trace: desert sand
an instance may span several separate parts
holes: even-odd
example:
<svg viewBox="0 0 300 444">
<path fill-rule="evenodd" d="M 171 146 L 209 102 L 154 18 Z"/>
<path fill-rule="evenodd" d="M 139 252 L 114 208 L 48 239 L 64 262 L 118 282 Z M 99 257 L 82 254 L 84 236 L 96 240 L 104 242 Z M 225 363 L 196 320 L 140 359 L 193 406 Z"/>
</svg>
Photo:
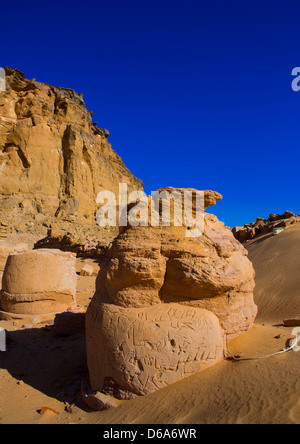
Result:
<svg viewBox="0 0 300 444">
<path fill-rule="evenodd" d="M 271 233 L 253 240 L 246 244 L 249 252 L 249 258 L 253 262 L 256 272 L 256 302 L 259 306 L 258 320 L 263 322 L 280 323 L 284 319 L 296 317 L 300 317 L 300 275 L 299 271 L 300 267 L 300 258 L 299 254 L 300 240 L 300 224 L 296 223 L 286 231 L 274 237 Z"/>
<path fill-rule="evenodd" d="M 0 403 L 2 423 L 40 423 L 79 424 L 83 423 L 122 424 L 225 424 L 300 423 L 300 353 L 294 351 L 262 360 L 237 362 L 225 360 L 208 369 L 152 394 L 129 401 L 121 401 L 118 408 L 102 412 L 90 412 L 82 403 L 78 395 L 81 380 L 87 373 L 84 336 L 79 334 L 66 338 L 56 336 L 52 326 L 45 324 L 36 325 L 31 328 L 20 328 L 26 323 L 22 321 L 18 324 L 1 321 L 0 326 L 10 331 L 8 351 L 1 360 L 0 378 L 1 396 Z M 281 326 L 283 319 L 300 316 L 300 296 L 297 291 L 300 237 L 300 225 L 296 224 L 276 237 L 269 234 L 246 244 L 257 275 L 255 297 L 259 312 L 255 325 L 250 331 L 233 340 L 229 345 L 231 352 L 244 358 L 260 356 L 280 351 L 289 345 L 294 337 L 291 329 Z M 87 305 L 93 294 L 95 283 L 95 277 L 79 277 L 79 297 L 81 305 Z M 50 408 L 43 415 L 39 411 L 44 407 Z M 78 271 L 83 264 L 78 258 Z"/>
</svg>

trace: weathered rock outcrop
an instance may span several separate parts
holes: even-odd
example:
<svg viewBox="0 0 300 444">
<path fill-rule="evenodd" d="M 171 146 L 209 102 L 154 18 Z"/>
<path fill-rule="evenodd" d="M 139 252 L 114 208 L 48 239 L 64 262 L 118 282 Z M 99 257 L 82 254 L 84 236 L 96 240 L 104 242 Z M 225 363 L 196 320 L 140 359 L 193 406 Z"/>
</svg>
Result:
<svg viewBox="0 0 300 444">
<path fill-rule="evenodd" d="M 232 231 L 236 239 L 243 243 L 249 240 L 253 239 L 257 237 L 271 232 L 277 228 L 286 228 L 295 223 L 296 222 L 300 221 L 300 217 L 289 211 L 286 211 L 283 215 L 279 215 L 271 214 L 267 220 L 262 218 L 257 218 L 256 222 L 247 225 L 234 227 Z"/>
<path fill-rule="evenodd" d="M 96 197 L 99 191 L 110 190 L 117 193 L 120 182 L 127 183 L 129 191 L 142 188 L 142 182 L 134 177 L 126 167 L 107 141 L 108 131 L 98 128 L 92 121 L 92 112 L 87 110 L 82 95 L 76 93 L 72 90 L 51 86 L 31 80 L 26 80 L 21 72 L 5 67 L 7 91 L 0 93 L 0 213 L 1 221 L 9 222 L 9 230 L 20 232 L 33 232 L 46 235 L 48 229 L 53 221 L 66 220 L 73 224 L 82 225 L 95 224 L 95 215 L 97 210 Z"/>
<path fill-rule="evenodd" d="M 76 296 L 77 277 L 76 272 L 76 258 L 70 253 L 66 253 L 56 250 L 37 250 L 20 252 L 10 254 L 7 260 L 2 281 L 3 287 L 1 291 L 0 301 L 2 310 L 7 313 L 24 316 L 53 314 L 64 311 L 76 304 L 75 296 Z"/>
<path fill-rule="evenodd" d="M 234 237 L 230 230 L 213 215 L 205 214 L 205 234 L 197 238 L 186 238 L 186 227 L 128 227 L 114 242 L 109 250 L 106 265 L 102 266 L 97 282 L 97 291 L 87 311 L 87 351 L 91 388 L 95 391 L 102 391 L 109 379 L 124 391 L 138 395 L 150 393 L 213 364 L 223 358 L 225 334 L 230 339 L 251 328 L 257 312 L 253 299 L 254 271 L 245 249 Z M 205 192 L 205 207 L 215 204 L 221 197 L 218 193 Z"/>
<path fill-rule="evenodd" d="M 46 237 L 39 240 L 34 246 L 37 249 L 59 249 L 63 251 L 74 252 L 77 256 L 84 257 L 98 257 L 105 254 L 106 250 L 109 245 L 119 233 L 119 229 L 103 229 L 96 225 L 71 223 L 57 221 L 51 223 L 51 228 L 48 229 L 48 233 Z"/>
</svg>

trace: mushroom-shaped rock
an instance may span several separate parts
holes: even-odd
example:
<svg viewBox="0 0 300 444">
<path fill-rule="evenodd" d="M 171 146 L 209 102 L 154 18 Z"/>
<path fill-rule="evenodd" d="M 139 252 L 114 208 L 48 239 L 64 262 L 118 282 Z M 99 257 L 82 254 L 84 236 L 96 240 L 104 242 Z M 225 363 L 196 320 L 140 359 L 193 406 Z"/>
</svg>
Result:
<svg viewBox="0 0 300 444">
<path fill-rule="evenodd" d="M 116 238 L 108 252 L 106 265 L 102 265 L 97 281 L 96 293 L 87 311 L 87 354 L 91 388 L 92 392 L 103 391 L 110 379 L 121 389 L 140 396 L 153 392 L 215 363 L 223 357 L 225 339 L 231 339 L 252 327 L 257 311 L 253 298 L 254 282 L 254 269 L 243 246 L 235 239 L 231 231 L 213 215 L 205 214 L 204 232 L 202 236 L 188 238 L 186 226 L 144 226 L 128 227 Z M 217 193 L 204 191 L 204 197 L 208 196 L 205 205 L 214 204 L 222 197 Z M 180 194 L 185 190 L 179 189 Z"/>
</svg>

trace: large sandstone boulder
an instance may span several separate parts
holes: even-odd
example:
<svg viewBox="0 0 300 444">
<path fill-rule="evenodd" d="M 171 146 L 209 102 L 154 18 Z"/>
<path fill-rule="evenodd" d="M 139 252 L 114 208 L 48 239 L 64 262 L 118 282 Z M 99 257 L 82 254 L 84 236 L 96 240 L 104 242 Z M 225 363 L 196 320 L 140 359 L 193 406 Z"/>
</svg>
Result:
<svg viewBox="0 0 300 444">
<path fill-rule="evenodd" d="M 91 308 L 99 317 L 88 349 L 91 386 L 97 389 L 102 388 L 107 379 L 117 380 L 118 385 L 138 395 L 144 395 L 155 391 L 214 364 L 223 358 L 223 334 L 217 317 L 211 312 L 198 308 L 185 307 L 179 304 L 161 304 L 150 307 L 136 308 L 125 308 L 106 303 L 98 308 L 95 301 Z"/>
<path fill-rule="evenodd" d="M 1 306 L 3 311 L 13 314 L 25 316 L 51 314 L 62 312 L 75 305 L 76 288 L 77 284 L 76 265 L 76 258 L 70 253 L 65 253 L 58 250 L 34 250 L 22 252 L 13 253 L 8 257 L 3 276 L 1 296 Z"/>
<path fill-rule="evenodd" d="M 110 380 L 124 391 L 138 395 L 150 393 L 215 363 L 223 357 L 226 335 L 229 340 L 251 328 L 258 310 L 253 301 L 254 279 L 254 270 L 245 249 L 234 237 L 230 230 L 213 215 L 206 214 L 204 234 L 196 238 L 186 238 L 186 227 L 128 227 L 113 243 L 108 253 L 106 266 L 102 266 L 97 281 L 97 291 L 87 311 L 87 352 L 91 389 L 100 393 Z M 222 196 L 209 192 L 205 192 L 205 207 L 214 204 Z"/>
</svg>

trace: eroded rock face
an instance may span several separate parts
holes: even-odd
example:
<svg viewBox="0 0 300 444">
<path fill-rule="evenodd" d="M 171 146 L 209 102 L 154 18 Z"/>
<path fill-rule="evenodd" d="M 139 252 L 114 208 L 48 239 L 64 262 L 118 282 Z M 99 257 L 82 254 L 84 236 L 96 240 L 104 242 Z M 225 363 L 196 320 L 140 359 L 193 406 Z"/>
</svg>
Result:
<svg viewBox="0 0 300 444">
<path fill-rule="evenodd" d="M 36 315 L 52 314 L 62 312 L 75 305 L 76 288 L 77 284 L 76 265 L 76 258 L 70 253 L 65 253 L 58 250 L 35 250 L 22 252 L 13 253 L 8 257 L 3 275 L 1 297 L 1 306 L 3 311 L 14 314 L 27 316 Z"/>
<path fill-rule="evenodd" d="M 1 221 L 9 222 L 9 228 L 20 232 L 38 231 L 38 227 L 49 226 L 53 220 L 67 220 L 73 223 L 95 224 L 96 204 L 96 197 L 99 191 L 108 190 L 118 193 L 119 182 L 127 183 L 129 192 L 138 189 L 142 189 L 142 182 L 134 177 L 125 166 L 120 158 L 112 149 L 107 140 L 109 133 L 92 123 L 92 113 L 87 110 L 82 96 L 71 90 L 54 87 L 34 81 L 26 80 L 23 73 L 6 67 L 6 77 L 7 91 L 0 93 L 0 207 Z"/>
<path fill-rule="evenodd" d="M 217 362 L 223 358 L 223 336 L 218 319 L 214 314 L 203 309 L 186 307 L 179 304 L 162 304 L 144 308 L 124 308 L 109 304 L 105 304 L 101 307 L 95 307 L 95 301 L 90 308 L 100 315 L 96 322 L 98 327 L 94 332 L 93 342 L 89 346 L 89 361 L 91 387 L 102 389 L 105 378 L 110 377 L 121 386 L 134 393 L 141 395 L 147 394 L 155 391 L 205 368 Z"/>
<path fill-rule="evenodd" d="M 205 234 L 197 238 L 186 238 L 186 227 L 129 227 L 114 242 L 108 253 L 106 266 L 102 266 L 97 282 L 97 291 L 88 309 L 87 318 L 87 352 L 91 386 L 94 391 L 102 391 L 106 378 L 111 378 L 120 387 L 138 395 L 150 393 L 215 363 L 223 357 L 225 335 L 231 339 L 252 327 L 257 311 L 253 299 L 254 271 L 245 249 L 234 237 L 230 230 L 213 215 L 205 214 Z M 208 192 L 205 207 L 221 198 Z"/>
<path fill-rule="evenodd" d="M 279 215 L 271 214 L 267 220 L 262 218 L 257 218 L 256 222 L 240 227 L 233 227 L 232 231 L 236 239 L 243 243 L 260 236 L 271 232 L 277 228 L 286 228 L 295 223 L 299 221 L 299 216 L 295 216 L 292 212 L 286 211 L 283 215 L 277 214 Z"/>
</svg>

